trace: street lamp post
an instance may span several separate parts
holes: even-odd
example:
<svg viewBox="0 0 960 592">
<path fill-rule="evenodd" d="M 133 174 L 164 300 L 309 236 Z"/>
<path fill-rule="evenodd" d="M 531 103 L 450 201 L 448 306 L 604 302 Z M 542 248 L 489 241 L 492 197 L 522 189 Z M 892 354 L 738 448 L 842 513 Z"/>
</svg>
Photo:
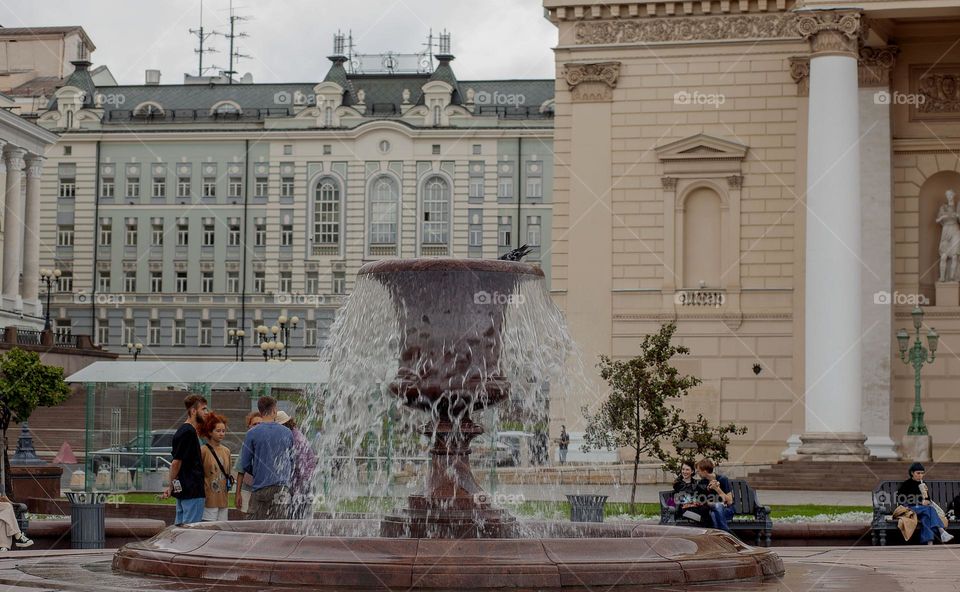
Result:
<svg viewBox="0 0 960 592">
<path fill-rule="evenodd" d="M 50 312 L 52 288 L 54 282 L 58 280 L 62 273 L 60 269 L 41 269 L 41 279 L 46 285 L 46 305 L 44 330 L 47 331 L 51 330 L 52 326 Z"/>
<path fill-rule="evenodd" d="M 897 334 L 897 338 L 901 360 L 914 368 L 915 388 L 915 403 L 911 413 L 912 421 L 907 433 L 908 436 L 928 436 L 928 431 L 924 421 L 924 412 L 921 405 L 921 370 L 924 364 L 933 363 L 938 344 L 939 336 L 933 328 L 929 329 L 927 336 L 929 351 L 923 344 L 921 336 L 921 330 L 924 313 L 920 307 L 915 307 L 911 313 L 916 334 L 912 348 L 909 344 L 910 337 L 906 329 L 900 329 Z"/>
<path fill-rule="evenodd" d="M 258 326 L 256 329 L 260 343 L 259 346 L 263 354 L 265 361 L 276 360 L 289 360 L 289 340 L 291 335 L 291 331 L 294 330 L 299 322 L 299 318 L 295 316 L 289 318 L 282 314 L 278 319 L 278 323 L 270 327 L 263 325 Z"/>
<path fill-rule="evenodd" d="M 143 344 L 138 342 L 136 343 L 127 343 L 128 354 L 129 353 L 133 354 L 134 361 L 138 361 L 137 360 L 143 348 Z"/>
<path fill-rule="evenodd" d="M 244 361 L 244 347 L 245 331 L 241 329 L 236 330 L 232 329 L 228 329 L 229 344 L 234 346 L 235 350 L 235 361 Z"/>
</svg>

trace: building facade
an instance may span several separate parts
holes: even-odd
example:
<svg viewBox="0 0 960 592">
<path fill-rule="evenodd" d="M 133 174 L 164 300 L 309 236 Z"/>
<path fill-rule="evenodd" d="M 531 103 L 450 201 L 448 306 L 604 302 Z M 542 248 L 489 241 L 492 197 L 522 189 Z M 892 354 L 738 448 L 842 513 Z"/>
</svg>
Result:
<svg viewBox="0 0 960 592">
<path fill-rule="evenodd" d="M 960 406 L 953 393 L 960 373 L 960 316 L 957 275 L 940 269 L 941 254 L 952 259 L 956 208 L 947 191 L 960 189 L 960 7 L 949 1 L 769 2 L 762 0 L 685 2 L 544 0 L 548 18 L 558 27 L 554 196 L 553 292 L 588 360 L 601 353 L 623 358 L 635 355 L 642 337 L 670 320 L 678 322 L 678 340 L 693 352 L 678 367 L 704 381 L 685 401 L 687 411 L 749 428 L 731 449 L 732 461 L 772 461 L 780 458 L 843 459 L 912 457 L 917 439 L 906 438 L 914 401 L 914 371 L 901 361 L 895 334 L 901 326 L 914 336 L 910 310 L 923 304 L 922 341 L 932 326 L 941 337 L 935 361 L 923 368 L 923 405 L 936 459 L 958 460 Z M 554 408 L 569 426 L 582 429 L 581 405 L 593 405 L 604 393 L 596 376 L 594 390 L 554 398 Z"/>
<path fill-rule="evenodd" d="M 352 289 L 356 273 L 363 263 L 385 257 L 451 256 L 493 258 L 526 242 L 535 248 L 531 257 L 549 271 L 552 188 L 553 80 L 457 81 L 448 52 L 436 56 L 436 64 L 418 71 L 357 72 L 338 51 L 323 81 L 298 84 L 200 84 L 97 87 L 82 60 L 38 121 L 62 136 L 46 156 L 41 236 L 48 249 L 42 263 L 63 273 L 54 308 L 57 324 L 93 334 L 98 342 L 115 352 L 126 352 L 128 344 L 143 343 L 143 356 L 165 359 L 235 358 L 229 331 L 245 331 L 244 356 L 261 356 L 255 329 L 297 316 L 300 322 L 286 338 L 282 332 L 273 341 L 287 341 L 284 355 L 315 358 L 344 296 Z"/>
</svg>

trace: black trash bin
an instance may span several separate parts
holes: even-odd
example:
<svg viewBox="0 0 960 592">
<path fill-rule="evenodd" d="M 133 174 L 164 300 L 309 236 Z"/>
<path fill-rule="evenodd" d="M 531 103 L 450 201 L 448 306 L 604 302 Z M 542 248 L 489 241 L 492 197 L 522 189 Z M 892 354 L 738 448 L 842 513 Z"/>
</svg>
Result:
<svg viewBox="0 0 960 592">
<path fill-rule="evenodd" d="M 105 545 L 105 503 L 108 493 L 86 492 L 66 492 L 65 494 L 71 505 L 71 549 L 102 549 Z"/>
<path fill-rule="evenodd" d="M 572 522 L 604 522 L 604 508 L 608 496 L 604 495 L 575 495 L 567 494 L 566 497 L 570 505 Z"/>
</svg>

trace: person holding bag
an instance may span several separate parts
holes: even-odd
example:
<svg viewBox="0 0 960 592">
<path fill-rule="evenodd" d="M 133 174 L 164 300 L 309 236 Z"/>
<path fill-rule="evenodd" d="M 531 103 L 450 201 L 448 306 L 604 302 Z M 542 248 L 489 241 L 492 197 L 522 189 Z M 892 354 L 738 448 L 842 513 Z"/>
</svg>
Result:
<svg viewBox="0 0 960 592">
<path fill-rule="evenodd" d="M 204 479 L 205 505 L 203 512 L 203 521 L 224 521 L 228 519 L 229 492 L 233 489 L 234 479 L 231 473 L 231 457 L 229 449 L 222 444 L 226 431 L 226 418 L 211 412 L 207 417 L 201 428 L 201 436 L 208 440 L 201 450 Z"/>
<path fill-rule="evenodd" d="M 941 509 L 929 498 L 927 485 L 923 482 L 925 469 L 921 463 L 915 461 L 908 469 L 909 478 L 900 485 L 897 492 L 896 503 L 915 513 L 920 533 L 920 544 L 932 545 L 935 537 L 939 536 L 940 541 L 945 544 L 955 538 L 946 531 L 946 521 Z"/>
</svg>

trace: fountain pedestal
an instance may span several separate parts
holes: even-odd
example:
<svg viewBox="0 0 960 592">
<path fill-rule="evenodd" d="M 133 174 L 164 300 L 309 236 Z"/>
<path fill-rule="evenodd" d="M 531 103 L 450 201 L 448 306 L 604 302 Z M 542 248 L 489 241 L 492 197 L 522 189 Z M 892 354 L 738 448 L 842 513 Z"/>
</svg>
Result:
<svg viewBox="0 0 960 592">
<path fill-rule="evenodd" d="M 381 522 L 380 535 L 384 537 L 403 538 L 514 538 L 517 534 L 517 521 L 509 513 L 491 506 L 487 495 L 476 481 L 469 465 L 470 441 L 483 432 L 483 428 L 466 418 L 460 421 L 459 429 L 450 421 L 445 420 L 423 427 L 423 433 L 433 437 L 434 444 L 430 451 L 431 457 L 425 493 L 408 496 L 408 506 L 401 515 L 386 516 Z"/>
</svg>

